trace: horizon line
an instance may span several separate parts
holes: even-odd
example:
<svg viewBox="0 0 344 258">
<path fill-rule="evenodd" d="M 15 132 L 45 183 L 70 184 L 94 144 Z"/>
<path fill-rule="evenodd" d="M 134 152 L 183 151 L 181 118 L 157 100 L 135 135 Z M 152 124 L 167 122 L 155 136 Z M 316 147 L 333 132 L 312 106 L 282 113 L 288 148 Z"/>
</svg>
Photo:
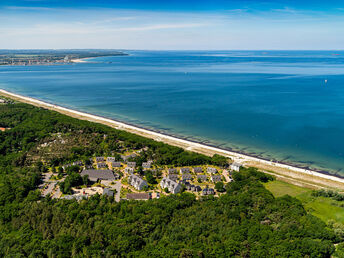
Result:
<svg viewBox="0 0 344 258">
<path fill-rule="evenodd" d="M 0 51 L 7 50 L 13 51 L 22 50 L 52 50 L 56 51 L 63 50 L 107 50 L 126 51 L 344 51 L 344 49 L 139 49 L 109 48 L 12 48 L 14 49 L 8 48 L 0 48 Z"/>
</svg>

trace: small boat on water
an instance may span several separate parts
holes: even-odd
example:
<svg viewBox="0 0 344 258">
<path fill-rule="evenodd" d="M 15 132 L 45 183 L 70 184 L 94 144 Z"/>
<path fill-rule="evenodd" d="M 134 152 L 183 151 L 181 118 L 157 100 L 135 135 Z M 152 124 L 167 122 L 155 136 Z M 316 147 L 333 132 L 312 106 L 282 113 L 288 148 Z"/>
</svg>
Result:
<svg viewBox="0 0 344 258">
<path fill-rule="evenodd" d="M 325 84 L 326 84 L 328 80 L 326 78 L 325 80 Z"/>
</svg>

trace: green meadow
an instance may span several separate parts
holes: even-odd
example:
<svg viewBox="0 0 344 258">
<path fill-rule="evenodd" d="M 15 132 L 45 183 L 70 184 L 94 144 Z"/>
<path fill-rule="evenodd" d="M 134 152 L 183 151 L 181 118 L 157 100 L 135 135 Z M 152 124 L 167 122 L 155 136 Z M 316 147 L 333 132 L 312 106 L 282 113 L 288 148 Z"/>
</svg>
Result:
<svg viewBox="0 0 344 258">
<path fill-rule="evenodd" d="M 280 197 L 285 195 L 289 195 L 298 199 L 301 201 L 307 211 L 321 219 L 326 222 L 333 220 L 344 224 L 344 206 L 344 202 L 336 201 L 330 198 L 322 197 L 316 197 L 312 196 L 312 191 L 313 190 L 297 186 L 281 181 L 275 180 L 264 184 L 267 189 L 272 192 L 275 197 Z"/>
</svg>

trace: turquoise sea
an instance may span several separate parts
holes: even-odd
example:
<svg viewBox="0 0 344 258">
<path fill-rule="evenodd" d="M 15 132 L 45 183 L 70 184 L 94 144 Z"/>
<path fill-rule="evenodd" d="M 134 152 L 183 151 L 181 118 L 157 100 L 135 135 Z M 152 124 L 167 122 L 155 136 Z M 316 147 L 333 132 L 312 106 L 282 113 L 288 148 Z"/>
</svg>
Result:
<svg viewBox="0 0 344 258">
<path fill-rule="evenodd" d="M 88 63 L 65 65 L 39 66 L 0 66 L 0 88 L 60 105 L 119 120 L 178 136 L 266 158 L 313 168 L 333 173 L 344 175 L 344 51 L 127 51 L 128 56 L 90 58 Z"/>
</svg>

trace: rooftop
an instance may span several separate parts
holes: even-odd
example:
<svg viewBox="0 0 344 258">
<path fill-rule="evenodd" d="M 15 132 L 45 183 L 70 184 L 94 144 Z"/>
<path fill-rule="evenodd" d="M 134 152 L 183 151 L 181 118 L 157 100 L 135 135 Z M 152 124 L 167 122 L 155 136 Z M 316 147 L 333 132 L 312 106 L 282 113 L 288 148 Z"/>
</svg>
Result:
<svg viewBox="0 0 344 258">
<path fill-rule="evenodd" d="M 170 174 L 176 174 L 177 173 L 177 169 L 175 168 L 169 168 L 168 171 Z"/>
<path fill-rule="evenodd" d="M 81 176 L 88 175 L 90 179 L 103 180 L 108 180 L 112 181 L 115 180 L 115 177 L 112 171 L 110 170 L 84 170 L 81 172 Z"/>
<path fill-rule="evenodd" d="M 114 191 L 108 188 L 104 188 L 103 193 L 103 195 L 107 195 L 113 197 L 114 195 Z"/>
<path fill-rule="evenodd" d="M 151 194 L 149 193 L 128 193 L 127 195 L 127 199 L 130 200 L 146 200 L 151 199 Z"/>
</svg>

